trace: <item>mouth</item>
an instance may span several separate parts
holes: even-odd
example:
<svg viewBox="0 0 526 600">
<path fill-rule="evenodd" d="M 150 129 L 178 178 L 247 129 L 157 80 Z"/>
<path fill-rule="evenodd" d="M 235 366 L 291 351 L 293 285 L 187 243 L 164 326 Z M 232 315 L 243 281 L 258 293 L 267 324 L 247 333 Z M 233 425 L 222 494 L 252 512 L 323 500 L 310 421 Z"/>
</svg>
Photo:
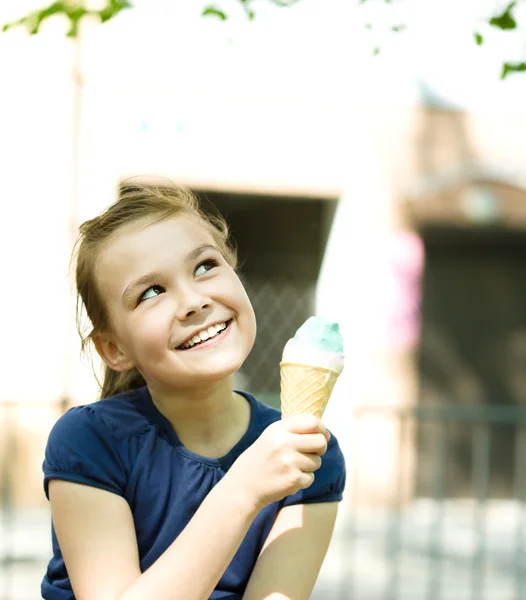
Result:
<svg viewBox="0 0 526 600">
<path fill-rule="evenodd" d="M 210 326 L 196 333 L 192 337 L 176 348 L 176 350 L 185 351 L 204 346 L 206 347 L 213 344 L 217 339 L 225 335 L 228 330 L 231 323 L 232 323 L 232 318 L 230 320 Z"/>
</svg>

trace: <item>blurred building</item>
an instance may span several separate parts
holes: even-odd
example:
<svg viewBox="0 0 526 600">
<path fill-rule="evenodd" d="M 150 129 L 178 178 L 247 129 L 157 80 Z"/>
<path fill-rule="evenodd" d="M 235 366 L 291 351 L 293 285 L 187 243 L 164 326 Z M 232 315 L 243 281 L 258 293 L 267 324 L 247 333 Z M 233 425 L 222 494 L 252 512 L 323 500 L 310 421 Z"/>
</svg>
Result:
<svg viewBox="0 0 526 600">
<path fill-rule="evenodd" d="M 50 21 L 34 39 L 17 30 L 0 39 L 0 86 L 0 155 L 3 174 L 2 197 L 4 233 L 0 241 L 4 269 L 1 313 L 3 384 L 0 394 L 0 418 L 7 433 L 0 439 L 0 474 L 16 505 L 44 504 L 40 470 L 47 433 L 65 405 L 94 401 L 97 391 L 89 364 L 81 361 L 75 329 L 73 284 L 67 277 L 69 254 L 79 223 L 103 210 L 127 176 L 163 176 L 191 187 L 203 198 L 212 201 L 227 217 L 240 250 L 241 272 L 258 316 L 260 337 L 240 376 L 248 389 L 272 404 L 279 400 L 278 363 L 283 345 L 308 315 L 316 313 L 341 322 L 348 362 L 327 413 L 327 423 L 341 441 L 351 470 L 361 481 L 359 497 L 365 502 L 388 503 L 401 477 L 405 498 L 426 494 L 427 439 L 413 428 L 401 435 L 402 463 L 397 463 L 401 432 L 396 421 L 371 417 L 355 436 L 353 412 L 357 406 L 410 406 L 418 403 L 521 404 L 526 401 L 526 293 L 524 273 L 526 210 L 526 158 L 521 144 L 526 134 L 526 78 L 498 82 L 499 57 L 482 48 L 477 56 L 461 42 L 452 57 L 436 58 L 436 36 L 385 39 L 386 52 L 373 59 L 363 27 L 345 2 L 333 2 L 330 14 L 306 1 L 287 11 L 264 7 L 252 24 L 237 16 L 224 23 L 200 18 L 198 9 L 160 2 L 140 6 L 105 26 L 87 25 L 80 40 L 66 40 L 62 21 Z M 459 466 L 449 493 L 463 496 L 463 436 L 455 437 Z M 494 494 L 506 494 L 510 483 L 503 469 L 502 481 L 494 480 Z M 510 447 L 502 437 L 499 464 L 508 462 Z M 463 80 L 468 67 L 472 82 Z"/>
</svg>

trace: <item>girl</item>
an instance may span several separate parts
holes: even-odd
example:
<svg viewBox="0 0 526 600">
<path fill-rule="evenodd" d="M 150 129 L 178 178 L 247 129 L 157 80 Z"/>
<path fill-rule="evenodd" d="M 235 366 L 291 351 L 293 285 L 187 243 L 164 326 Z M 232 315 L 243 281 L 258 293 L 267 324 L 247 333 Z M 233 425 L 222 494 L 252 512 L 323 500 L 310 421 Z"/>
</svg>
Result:
<svg viewBox="0 0 526 600">
<path fill-rule="evenodd" d="M 124 188 L 119 199 L 100 216 L 82 224 L 76 247 L 76 279 L 79 307 L 86 309 L 92 328 L 82 343 L 93 342 L 106 367 L 100 402 L 71 409 L 58 420 L 50 434 L 43 467 L 45 492 L 51 503 L 53 554 L 40 589 L 45 600 L 308 600 L 330 541 L 345 480 L 344 460 L 337 443 L 319 419 L 309 415 L 281 420 L 279 412 L 261 403 L 248 393 L 233 390 L 233 373 L 240 368 L 253 346 L 256 330 L 254 311 L 235 270 L 236 260 L 224 220 L 203 214 L 190 192 L 175 186 L 142 185 Z"/>
</svg>

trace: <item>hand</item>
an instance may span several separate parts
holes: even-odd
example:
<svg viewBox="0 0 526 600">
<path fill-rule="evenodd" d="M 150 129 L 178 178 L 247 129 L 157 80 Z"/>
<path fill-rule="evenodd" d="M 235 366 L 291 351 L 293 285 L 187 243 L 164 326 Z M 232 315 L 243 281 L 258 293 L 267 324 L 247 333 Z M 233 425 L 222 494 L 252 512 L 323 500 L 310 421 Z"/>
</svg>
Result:
<svg viewBox="0 0 526 600">
<path fill-rule="evenodd" d="M 309 487 L 314 481 L 314 473 L 321 465 L 321 457 L 325 454 L 330 435 L 321 420 L 312 415 L 297 415 L 271 424 L 262 434 L 255 443 L 239 456 L 226 476 L 235 487 L 236 493 L 243 492 L 247 500 L 258 510 L 271 503 Z"/>
</svg>

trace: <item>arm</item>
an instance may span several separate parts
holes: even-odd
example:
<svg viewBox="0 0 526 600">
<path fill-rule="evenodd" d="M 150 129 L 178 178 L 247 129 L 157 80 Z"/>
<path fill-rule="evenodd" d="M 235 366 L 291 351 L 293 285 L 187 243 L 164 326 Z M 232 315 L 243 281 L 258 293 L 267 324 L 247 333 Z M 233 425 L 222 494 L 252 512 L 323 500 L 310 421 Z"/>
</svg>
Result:
<svg viewBox="0 0 526 600">
<path fill-rule="evenodd" d="M 87 485 L 52 479 L 49 485 L 49 495 L 56 534 L 77 600 L 143 600 L 148 597 L 157 600 L 207 600 L 238 549 L 256 515 L 266 505 L 310 486 L 321 463 L 320 456 L 326 452 L 328 435 L 322 423 L 313 417 L 306 416 L 271 424 L 252 446 L 239 457 L 223 479 L 210 491 L 186 527 L 158 560 L 141 575 L 136 537 L 131 510 L 125 499 L 117 494 Z"/>
<path fill-rule="evenodd" d="M 334 527 L 338 506 L 337 502 L 288 506 L 280 511 L 266 541 L 248 584 L 243 600 L 308 600 L 311 594 L 327 551 Z"/>
<path fill-rule="evenodd" d="M 256 507 L 236 498 L 224 483 L 225 478 L 208 495 L 188 525 L 161 557 L 141 576 L 133 518 L 127 502 L 120 496 L 103 490 L 60 480 L 50 481 L 50 499 L 55 529 L 77 600 L 142 600 L 149 598 L 172 600 L 207 599 L 230 562 L 257 513 Z"/>
</svg>

